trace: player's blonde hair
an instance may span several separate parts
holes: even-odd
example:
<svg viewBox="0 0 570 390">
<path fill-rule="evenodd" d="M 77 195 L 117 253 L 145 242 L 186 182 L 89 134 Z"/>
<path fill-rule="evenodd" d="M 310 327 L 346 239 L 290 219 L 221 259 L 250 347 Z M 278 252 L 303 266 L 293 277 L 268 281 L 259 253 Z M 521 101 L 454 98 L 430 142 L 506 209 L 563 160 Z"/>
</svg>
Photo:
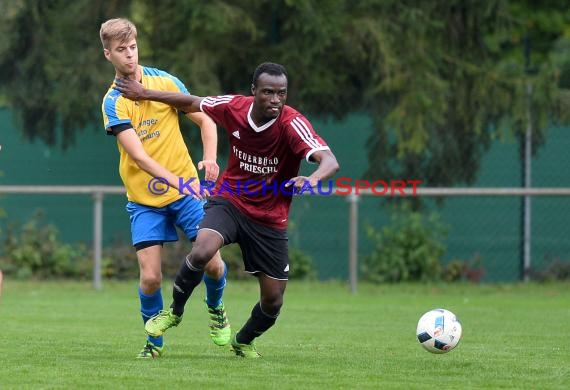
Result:
<svg viewBox="0 0 570 390">
<path fill-rule="evenodd" d="M 137 35 L 137 30 L 135 25 L 130 21 L 124 18 L 114 18 L 116 19 L 111 19 L 105 22 L 101 25 L 100 34 L 100 38 L 104 49 L 109 49 L 112 41 L 118 40 L 120 42 L 125 42 L 132 39 L 136 39 Z"/>
</svg>

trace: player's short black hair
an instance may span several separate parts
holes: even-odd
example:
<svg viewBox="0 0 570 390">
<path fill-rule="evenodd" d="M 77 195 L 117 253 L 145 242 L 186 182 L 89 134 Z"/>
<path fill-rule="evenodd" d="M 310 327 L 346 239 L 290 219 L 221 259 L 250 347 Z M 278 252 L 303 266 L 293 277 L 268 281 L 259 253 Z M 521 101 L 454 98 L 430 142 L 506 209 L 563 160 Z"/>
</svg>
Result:
<svg viewBox="0 0 570 390">
<path fill-rule="evenodd" d="M 258 79 L 261 74 L 266 73 L 273 76 L 277 76 L 284 75 L 288 79 L 287 71 L 286 71 L 285 67 L 279 64 L 275 63 L 268 62 L 264 62 L 258 66 L 254 72 L 252 82 L 253 86 L 257 86 Z"/>
</svg>

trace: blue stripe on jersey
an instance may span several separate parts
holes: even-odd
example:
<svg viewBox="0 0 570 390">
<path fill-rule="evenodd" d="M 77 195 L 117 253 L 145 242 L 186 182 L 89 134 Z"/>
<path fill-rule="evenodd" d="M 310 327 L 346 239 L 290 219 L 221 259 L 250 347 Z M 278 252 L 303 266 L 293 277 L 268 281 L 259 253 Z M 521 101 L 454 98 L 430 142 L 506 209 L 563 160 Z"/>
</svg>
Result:
<svg viewBox="0 0 570 390">
<path fill-rule="evenodd" d="M 113 89 L 106 94 L 104 101 L 104 110 L 107 116 L 108 120 L 105 124 L 105 128 L 108 129 L 113 126 L 126 123 L 131 123 L 130 119 L 119 119 L 116 113 L 116 104 L 117 100 L 121 97 L 121 93 L 117 90 Z"/>
<path fill-rule="evenodd" d="M 143 75 L 154 77 L 162 77 L 170 79 L 182 93 L 189 94 L 188 90 L 185 86 L 177 77 L 173 76 L 166 72 L 162 70 L 155 68 L 147 67 L 143 66 Z"/>
</svg>

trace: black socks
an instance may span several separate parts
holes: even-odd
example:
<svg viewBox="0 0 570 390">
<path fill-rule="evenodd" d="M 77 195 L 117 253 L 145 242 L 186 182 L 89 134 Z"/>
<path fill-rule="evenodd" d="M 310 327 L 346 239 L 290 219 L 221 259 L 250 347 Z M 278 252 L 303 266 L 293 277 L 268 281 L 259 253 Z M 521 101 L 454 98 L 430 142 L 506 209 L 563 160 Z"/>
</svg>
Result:
<svg viewBox="0 0 570 390">
<path fill-rule="evenodd" d="M 273 315 L 268 314 L 263 311 L 259 302 L 254 307 L 249 318 L 246 323 L 241 329 L 236 336 L 236 341 L 241 344 L 250 344 L 253 340 L 255 338 L 263 334 L 267 330 L 274 325 L 279 314 Z"/>
<path fill-rule="evenodd" d="M 196 268 L 192 265 L 188 256 L 187 256 L 176 276 L 173 288 L 173 302 L 171 306 L 173 313 L 178 316 L 182 316 L 185 304 L 191 295 L 194 289 L 202 280 L 204 273 L 203 269 Z"/>
</svg>

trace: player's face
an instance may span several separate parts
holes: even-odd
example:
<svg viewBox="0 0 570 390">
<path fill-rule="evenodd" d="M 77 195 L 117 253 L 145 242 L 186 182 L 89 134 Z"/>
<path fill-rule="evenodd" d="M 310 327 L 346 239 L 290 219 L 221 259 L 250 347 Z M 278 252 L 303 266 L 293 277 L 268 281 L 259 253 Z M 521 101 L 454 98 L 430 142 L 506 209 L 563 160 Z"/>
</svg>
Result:
<svg viewBox="0 0 570 390">
<path fill-rule="evenodd" d="M 257 80 L 257 86 L 252 86 L 252 93 L 254 96 L 254 100 L 252 112 L 253 119 L 262 123 L 266 122 L 277 117 L 282 110 L 287 98 L 287 79 L 285 75 L 274 76 L 266 73 L 262 73 Z"/>
<path fill-rule="evenodd" d="M 135 75 L 137 70 L 138 62 L 138 49 L 136 39 L 124 41 L 113 40 L 109 49 L 104 49 L 104 55 L 114 66 L 118 75 L 118 76 L 127 77 Z"/>
</svg>

